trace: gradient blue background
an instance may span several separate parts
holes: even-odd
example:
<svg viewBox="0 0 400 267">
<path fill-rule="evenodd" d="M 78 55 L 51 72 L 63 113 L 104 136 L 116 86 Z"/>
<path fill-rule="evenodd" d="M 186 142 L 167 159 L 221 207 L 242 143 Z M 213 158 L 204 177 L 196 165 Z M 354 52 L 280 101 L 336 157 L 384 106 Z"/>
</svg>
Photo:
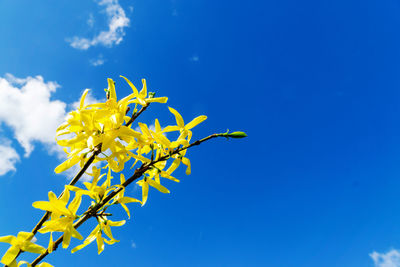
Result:
<svg viewBox="0 0 400 267">
<path fill-rule="evenodd" d="M 392 248 L 400 248 L 400 5 L 399 1 L 234 1 L 187 1 L 121 0 L 120 4 L 126 11 L 131 23 L 121 44 L 112 48 L 96 47 L 81 51 L 71 48 L 64 38 L 76 35 L 85 35 L 86 20 L 89 13 L 97 14 L 98 6 L 92 1 L 28 1 L 2 0 L 0 4 L 0 75 L 11 73 L 18 77 L 41 75 L 48 81 L 56 81 L 62 86 L 52 97 L 69 103 L 77 100 L 84 88 L 92 88 L 95 96 L 101 98 L 107 77 L 117 80 L 119 95 L 129 94 L 129 88 L 117 77 L 124 74 L 138 84 L 142 77 L 146 78 L 150 89 L 169 97 L 169 105 L 177 108 L 187 121 L 203 113 L 210 118 L 195 130 L 195 138 L 229 129 L 246 131 L 249 137 L 243 140 L 214 140 L 191 151 L 192 175 L 186 177 L 182 169 L 176 176 L 182 178 L 181 184 L 167 183 L 172 195 L 164 195 L 153 189 L 146 207 L 132 206 L 133 218 L 121 229 L 114 230 L 114 236 L 122 242 L 109 247 L 98 257 L 95 244 L 73 255 L 61 249 L 46 259 L 55 266 L 253 266 L 340 267 L 374 266 L 369 254 L 374 251 L 385 252 Z M 15 173 L 0 178 L 0 235 L 15 234 L 21 230 L 30 230 L 42 213 L 30 207 L 33 201 L 45 200 L 48 189 L 59 193 L 65 181 L 63 177 L 54 175 L 52 171 L 59 161 L 38 145 L 30 157 L 22 159 Z M 142 119 L 149 123 L 158 112 L 160 119 L 172 119 L 165 106 L 155 105 Z M 104 65 L 95 68 L 87 62 L 101 52 L 106 60 Z M 138 195 L 137 189 L 131 188 L 130 194 Z M 123 218 L 125 214 L 117 212 L 115 218 Z M 6 251 L 7 245 L 0 244 L 1 251 Z M 99 14 L 98 28 L 103 27 Z M 84 236 L 90 229 L 82 228 Z M 196 55 L 199 61 L 189 60 Z"/>
</svg>

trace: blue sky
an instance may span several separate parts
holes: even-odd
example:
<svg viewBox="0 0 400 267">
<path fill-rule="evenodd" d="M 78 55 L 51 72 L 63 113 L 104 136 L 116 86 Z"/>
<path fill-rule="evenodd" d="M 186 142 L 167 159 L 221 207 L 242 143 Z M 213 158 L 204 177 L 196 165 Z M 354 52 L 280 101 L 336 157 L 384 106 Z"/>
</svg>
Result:
<svg viewBox="0 0 400 267">
<path fill-rule="evenodd" d="M 218 266 L 393 267 L 400 267 L 400 89 L 400 4 L 396 1 L 214 1 L 143 1 L 138 0 L 68 1 L 17 1 L 5 0 L 0 2 L 0 152 L 3 156 L 0 160 L 0 236 L 31 230 L 43 213 L 31 207 L 33 201 L 46 200 L 48 191 L 60 192 L 67 178 L 52 172 L 61 160 L 55 150 L 54 130 L 86 88 L 92 89 L 92 98 L 102 100 L 107 77 L 116 79 L 119 96 L 126 95 L 131 91 L 118 76 L 125 75 L 139 86 L 141 78 L 146 78 L 149 88 L 161 96 L 169 96 L 169 105 L 177 109 L 187 121 L 201 114 L 208 115 L 208 120 L 194 130 L 194 139 L 229 129 L 246 131 L 249 137 L 243 140 L 214 140 L 190 151 L 192 175 L 186 176 L 183 170 L 177 171 L 182 183 L 169 183 L 170 196 L 151 190 L 148 203 L 143 207 L 131 205 L 133 216 L 122 229 L 115 230 L 115 238 L 122 240 L 97 256 L 95 244 L 73 255 L 61 248 L 46 259 L 56 266 Z M 141 119 L 149 124 L 158 116 L 161 122 L 171 123 L 173 119 L 166 106 L 155 104 Z M 128 193 L 136 197 L 141 191 L 133 186 Z M 124 219 L 124 213 L 115 212 L 113 219 Z M 86 236 L 91 228 L 82 226 L 80 232 Z M 39 237 L 38 243 L 46 245 L 46 237 Z M 9 246 L 0 243 L 0 252 Z"/>
</svg>

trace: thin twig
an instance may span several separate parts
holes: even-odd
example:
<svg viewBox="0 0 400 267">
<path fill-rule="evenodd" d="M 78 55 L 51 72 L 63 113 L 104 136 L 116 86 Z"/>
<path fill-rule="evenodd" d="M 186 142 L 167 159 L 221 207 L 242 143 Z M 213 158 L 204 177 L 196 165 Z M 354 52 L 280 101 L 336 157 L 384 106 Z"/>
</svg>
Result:
<svg viewBox="0 0 400 267">
<path fill-rule="evenodd" d="M 101 144 L 94 149 L 94 150 L 92 155 L 77 174 L 71 181 L 68 185 L 74 185 L 82 176 L 88 168 L 93 162 L 95 158 L 101 151 Z M 31 233 L 32 233 L 34 237 L 40 228 L 41 228 L 45 221 L 47 221 L 51 214 L 51 212 L 47 211 L 35 226 L 32 230 Z M 60 199 L 63 195 L 65 192 L 65 188 L 60 195 L 59 194 L 58 199 Z M 16 258 L 24 251 L 20 250 L 16 257 Z M 7 267 L 7 266 L 8 265 L 4 266 Z"/>
<path fill-rule="evenodd" d="M 150 104 L 151 103 L 147 103 L 144 107 L 143 105 L 142 108 L 137 112 L 132 114 L 131 118 L 130 119 L 125 126 L 127 126 L 127 127 L 134 122 L 134 121 L 141 113 L 145 111 Z"/>
<path fill-rule="evenodd" d="M 75 177 L 73 178 L 69 184 L 70 185 L 75 185 L 77 181 L 78 181 L 88 168 L 93 162 L 95 158 L 101 151 L 102 150 L 98 149 L 96 151 L 95 149 L 92 155 L 85 164 Z M 51 213 L 52 212 L 47 211 L 40 221 L 38 223 L 33 229 L 31 232 L 32 232 L 34 236 L 41 227 L 42 227 L 43 223 L 47 220 Z M 58 199 L 60 199 L 63 195 L 65 191 L 65 188 L 62 193 L 58 196 Z"/>
<path fill-rule="evenodd" d="M 82 168 L 69 184 L 70 185 L 74 185 L 81 177 L 92 163 L 97 155 L 101 153 L 101 144 L 95 148 L 95 149 L 92 155 Z M 52 212 L 46 212 L 39 222 L 37 224 L 33 229 L 32 232 L 34 236 L 40 228 L 41 228 L 43 224 L 49 217 L 51 213 Z M 149 105 L 149 102 L 147 105 L 143 106 L 142 107 L 138 112 L 132 114 L 131 118 L 130 119 L 127 123 L 126 125 L 127 127 L 134 122 L 134 120 L 138 117 L 146 110 Z M 57 197 L 60 198 L 64 194 L 65 190 Z"/>
<path fill-rule="evenodd" d="M 78 220 L 74 225 L 75 230 L 76 229 L 80 226 L 86 221 L 90 218 L 95 216 L 98 210 L 99 210 L 110 200 L 120 192 L 124 188 L 120 187 L 119 188 L 110 193 L 109 195 L 98 204 L 90 208 L 84 213 L 85 215 Z M 141 177 L 146 170 L 151 166 L 149 165 L 143 164 L 140 168 L 136 169 L 135 173 L 127 180 L 126 181 L 123 185 L 125 187 L 131 183 L 135 180 Z M 31 266 L 36 266 L 42 259 L 46 257 L 49 253 L 48 248 L 47 250 L 36 258 L 31 264 Z M 63 240 L 64 234 L 58 238 L 53 244 L 53 250 L 51 251 L 55 251 Z"/>
<path fill-rule="evenodd" d="M 204 142 L 213 138 L 221 136 L 221 134 L 213 134 L 202 139 L 198 140 L 187 146 L 175 150 L 169 155 L 163 156 L 156 160 L 149 163 L 142 164 L 139 168 L 135 170 L 134 174 L 129 178 L 120 186 L 108 195 L 100 202 L 96 205 L 92 207 L 88 208 L 88 210 L 84 213 L 85 215 L 78 220 L 74 225 L 75 230 L 86 221 L 90 218 L 95 216 L 98 211 L 120 192 L 133 182 L 139 178 L 149 169 L 155 164 L 161 161 L 164 161 L 168 159 L 173 155 L 177 154 L 182 151 L 195 146 L 199 145 Z M 49 253 L 48 249 L 36 258 L 31 264 L 31 266 L 36 266 L 40 261 L 46 257 Z M 55 251 L 63 240 L 64 234 L 58 238 L 53 244 L 53 251 Z"/>
<path fill-rule="evenodd" d="M 88 168 L 93 162 L 96 156 L 101 153 L 101 144 L 99 144 L 94 150 L 93 154 L 78 173 L 71 181 L 68 185 L 74 185 L 81 177 L 86 171 Z M 47 221 L 51 214 L 51 212 L 47 211 L 35 226 L 31 232 L 32 232 L 34 237 L 38 231 L 42 226 L 45 221 Z M 131 118 L 130 119 L 125 126 L 130 126 L 136 119 L 138 117 L 145 111 L 150 104 L 151 103 L 147 103 L 146 105 L 141 107 L 141 109 L 137 112 L 132 114 Z M 58 196 L 59 200 L 63 195 L 65 191 L 65 188 L 62 193 Z M 17 258 L 23 251 L 20 250 L 16 257 Z"/>
</svg>

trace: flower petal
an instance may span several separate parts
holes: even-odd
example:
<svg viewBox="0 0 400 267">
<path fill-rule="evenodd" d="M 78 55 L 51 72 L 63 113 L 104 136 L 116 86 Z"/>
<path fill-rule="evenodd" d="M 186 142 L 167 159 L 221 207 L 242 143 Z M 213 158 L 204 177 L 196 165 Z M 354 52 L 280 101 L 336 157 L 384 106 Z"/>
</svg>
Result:
<svg viewBox="0 0 400 267">
<path fill-rule="evenodd" d="M 9 265 L 14 261 L 20 250 L 17 246 L 11 246 L 6 252 L 2 258 L 0 262 L 6 265 Z"/>
<path fill-rule="evenodd" d="M 160 184 L 159 184 L 153 180 L 152 179 L 148 179 L 147 181 L 149 185 L 155 188 L 161 192 L 164 193 L 170 193 L 170 191 L 166 188 Z"/>
<path fill-rule="evenodd" d="M 79 109 L 82 109 L 84 106 L 84 101 L 89 91 L 89 89 L 86 89 L 82 95 L 81 99 L 80 100 L 80 104 Z"/>
<path fill-rule="evenodd" d="M 177 124 L 177 126 L 179 126 L 181 128 L 185 127 L 184 126 L 184 121 L 181 115 L 174 109 L 170 107 L 168 107 L 170 112 L 174 114 Z"/>
<path fill-rule="evenodd" d="M 190 129 L 191 129 L 202 122 L 207 119 L 207 116 L 203 115 L 199 116 L 194 119 L 185 126 L 185 128 L 189 130 Z"/>
</svg>

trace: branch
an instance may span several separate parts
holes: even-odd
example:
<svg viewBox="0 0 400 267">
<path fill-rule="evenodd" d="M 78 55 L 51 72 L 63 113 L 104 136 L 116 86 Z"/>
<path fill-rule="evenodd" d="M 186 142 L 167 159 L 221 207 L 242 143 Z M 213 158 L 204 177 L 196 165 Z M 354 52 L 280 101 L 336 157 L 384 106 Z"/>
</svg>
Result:
<svg viewBox="0 0 400 267">
<path fill-rule="evenodd" d="M 74 225 L 75 230 L 76 229 L 89 219 L 95 215 L 98 211 L 120 192 L 133 182 L 139 178 L 149 169 L 155 164 L 161 161 L 164 161 L 170 158 L 174 155 L 182 151 L 198 145 L 208 140 L 218 137 L 224 137 L 224 134 L 213 134 L 202 139 L 196 141 L 188 145 L 188 146 L 176 149 L 169 155 L 163 156 L 156 160 L 149 163 L 142 164 L 139 168 L 135 170 L 134 174 L 129 178 L 119 187 L 113 191 L 108 195 L 100 202 L 94 206 L 89 208 L 86 212 L 84 212 L 85 215 L 78 220 Z M 40 261 L 46 257 L 49 253 L 48 249 L 36 258 L 31 264 L 31 266 L 36 266 Z M 53 243 L 53 251 L 55 251 L 63 240 L 64 234 Z"/>
<path fill-rule="evenodd" d="M 96 147 L 92 155 L 82 168 L 74 178 L 73 178 L 69 184 L 70 185 L 75 185 L 77 181 L 78 181 L 88 168 L 93 162 L 95 158 L 101 151 L 102 150 Z M 42 227 L 43 223 L 47 220 L 51 213 L 52 212 L 47 211 L 40 221 L 38 223 L 33 229 L 31 232 L 35 235 L 40 228 Z M 63 195 L 65 191 L 65 188 L 62 193 L 58 196 L 58 199 L 60 199 Z"/>
<path fill-rule="evenodd" d="M 78 173 L 71 181 L 68 185 L 75 185 L 76 183 L 86 171 L 88 168 L 93 162 L 96 156 L 101 153 L 101 144 L 97 145 L 99 146 L 96 146 L 92 155 L 82 168 Z M 45 221 L 47 221 L 51 214 L 51 212 L 46 212 L 31 232 L 32 232 L 34 236 L 37 232 L 42 226 Z M 147 105 L 141 107 L 141 109 L 137 112 L 132 114 L 131 118 L 130 119 L 127 123 L 126 125 L 127 127 L 135 121 L 147 108 L 150 104 L 151 103 L 147 103 Z M 64 189 L 62 193 L 58 196 L 58 199 L 60 199 L 66 190 Z M 20 255 L 21 251 L 20 251 L 17 256 L 17 257 Z"/>
<path fill-rule="evenodd" d="M 141 113 L 145 111 L 150 104 L 151 103 L 147 103 L 146 105 L 141 107 L 141 109 L 137 112 L 132 114 L 131 118 L 130 119 L 125 126 L 127 126 L 127 127 L 132 124 L 137 117 L 140 116 Z"/>
<path fill-rule="evenodd" d="M 71 181 L 68 185 L 75 185 L 78 180 L 79 182 L 79 180 L 93 162 L 95 158 L 101 151 L 101 144 L 96 147 L 95 148 L 93 153 L 91 156 L 78 173 Z M 34 237 L 38 231 L 46 221 L 47 221 L 51 214 L 51 212 L 47 211 L 32 230 L 31 233 L 32 233 Z M 58 199 L 60 199 L 63 195 L 65 191 L 65 188 L 60 195 L 59 194 Z M 17 259 L 19 255 L 24 251 L 20 250 L 17 255 L 15 259 Z"/>
</svg>

